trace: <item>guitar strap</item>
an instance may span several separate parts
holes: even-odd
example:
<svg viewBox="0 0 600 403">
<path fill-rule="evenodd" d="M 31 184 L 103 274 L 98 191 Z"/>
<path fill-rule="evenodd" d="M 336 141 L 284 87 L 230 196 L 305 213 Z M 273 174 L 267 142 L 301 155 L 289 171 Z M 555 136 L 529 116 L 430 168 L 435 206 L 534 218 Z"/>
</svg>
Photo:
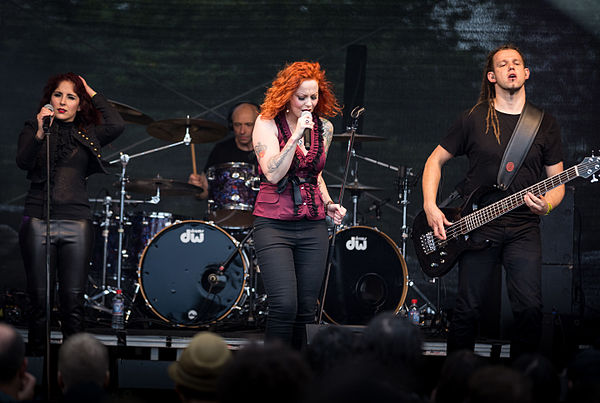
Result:
<svg viewBox="0 0 600 403">
<path fill-rule="evenodd" d="M 498 173 L 496 186 L 501 190 L 505 190 L 509 187 L 522 164 L 540 127 L 545 112 L 526 102 L 515 127 L 503 156 Z"/>
</svg>

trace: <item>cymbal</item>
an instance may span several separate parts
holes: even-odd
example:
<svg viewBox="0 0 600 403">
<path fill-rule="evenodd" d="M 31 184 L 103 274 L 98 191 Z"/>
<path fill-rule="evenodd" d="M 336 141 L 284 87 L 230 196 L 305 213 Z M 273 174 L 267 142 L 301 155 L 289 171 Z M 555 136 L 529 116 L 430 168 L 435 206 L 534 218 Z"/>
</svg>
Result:
<svg viewBox="0 0 600 403">
<path fill-rule="evenodd" d="M 383 141 L 387 140 L 387 138 L 379 136 L 360 134 L 355 134 L 354 139 L 355 141 L 364 142 L 379 141 Z M 350 138 L 350 133 L 346 132 L 346 133 L 337 134 L 333 134 L 333 141 L 345 141 L 347 142 Z"/>
<path fill-rule="evenodd" d="M 186 128 L 188 124 L 192 143 L 207 143 L 219 140 L 227 134 L 227 128 L 215 122 L 199 119 L 193 119 L 180 118 L 176 119 L 171 119 L 156 121 L 147 126 L 147 132 L 152 136 L 172 143 L 182 141 L 186 133 Z"/>
<path fill-rule="evenodd" d="M 347 190 L 351 192 L 368 191 L 377 191 L 384 190 L 383 188 L 379 187 L 364 185 L 357 182 L 352 182 L 345 185 L 345 190 Z M 327 185 L 328 187 L 335 188 L 341 188 L 341 184 L 330 184 L 332 185 Z"/>
<path fill-rule="evenodd" d="M 160 196 L 179 196 L 194 195 L 203 191 L 203 189 L 185 182 L 157 177 L 158 178 L 146 179 L 140 179 L 130 180 L 125 186 L 127 191 L 135 193 L 150 195 L 156 194 L 157 189 L 160 189 Z"/>
<path fill-rule="evenodd" d="M 137 109 L 128 105 L 112 100 L 107 100 L 110 105 L 116 109 L 126 123 L 131 123 L 143 125 L 147 125 L 155 121 L 149 116 Z"/>
</svg>

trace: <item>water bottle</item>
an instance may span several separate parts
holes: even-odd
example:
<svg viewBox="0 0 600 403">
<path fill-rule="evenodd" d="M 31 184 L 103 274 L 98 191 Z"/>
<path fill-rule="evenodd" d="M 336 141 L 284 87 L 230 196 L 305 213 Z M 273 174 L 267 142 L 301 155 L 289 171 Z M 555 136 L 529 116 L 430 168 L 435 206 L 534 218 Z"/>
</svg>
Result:
<svg viewBox="0 0 600 403">
<path fill-rule="evenodd" d="M 112 328 L 116 330 L 120 330 L 124 329 L 124 299 L 122 294 L 122 290 L 118 289 L 115 296 L 113 297 L 112 314 Z"/>
<path fill-rule="evenodd" d="M 417 299 L 411 299 L 411 304 L 409 308 L 409 318 L 411 322 L 412 323 L 417 326 L 421 325 L 420 324 L 420 314 L 419 310 L 417 306 Z"/>
</svg>

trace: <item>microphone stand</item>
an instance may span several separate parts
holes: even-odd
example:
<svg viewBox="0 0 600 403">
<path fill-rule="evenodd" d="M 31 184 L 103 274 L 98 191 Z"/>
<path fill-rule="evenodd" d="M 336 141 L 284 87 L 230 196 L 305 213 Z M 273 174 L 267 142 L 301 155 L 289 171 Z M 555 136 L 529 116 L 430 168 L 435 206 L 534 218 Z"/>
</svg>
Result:
<svg viewBox="0 0 600 403">
<path fill-rule="evenodd" d="M 51 192 L 50 190 L 51 184 L 50 155 L 50 125 L 49 125 L 43 129 L 46 141 L 46 172 L 47 176 L 46 181 L 46 238 L 46 294 L 45 298 L 46 306 L 45 315 L 46 313 L 45 330 L 45 349 L 44 364 L 47 399 L 49 402 L 51 397 L 50 356 L 50 331 L 51 309 L 50 305 L 51 301 L 50 282 L 51 277 L 50 256 L 51 241 L 50 230 L 50 200 Z"/>
<path fill-rule="evenodd" d="M 350 162 L 352 154 L 354 140 L 356 131 L 358 127 L 358 119 L 366 109 L 358 106 L 354 108 L 350 114 L 353 120 L 350 130 L 350 138 L 348 141 L 348 145 L 344 171 L 338 201 L 338 205 L 342 203 L 346 180 L 348 175 Z M 329 248 L 326 265 L 326 269 L 323 282 L 322 293 L 318 312 L 317 323 L 321 324 L 322 320 L 330 273 L 335 246 L 335 243 L 337 231 L 337 226 L 334 221 L 334 226 Z M 327 211 L 324 212 L 327 216 Z"/>
</svg>

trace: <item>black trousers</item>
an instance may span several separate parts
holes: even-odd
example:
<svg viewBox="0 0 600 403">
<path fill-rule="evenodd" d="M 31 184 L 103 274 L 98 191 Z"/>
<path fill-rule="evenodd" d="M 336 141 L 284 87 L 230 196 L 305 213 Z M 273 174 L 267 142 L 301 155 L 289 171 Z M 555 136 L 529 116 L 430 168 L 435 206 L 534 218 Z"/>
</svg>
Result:
<svg viewBox="0 0 600 403">
<path fill-rule="evenodd" d="M 51 220 L 50 225 L 50 277 L 51 305 L 54 298 L 55 283 L 58 277 L 58 291 L 61 328 L 64 338 L 83 330 L 84 320 L 84 297 L 94 233 L 91 221 L 84 219 L 80 220 Z M 46 221 L 31 217 L 23 217 L 19 233 L 19 240 L 27 278 L 27 289 L 30 301 L 28 316 L 29 320 L 29 346 L 42 348 L 45 344 L 46 298 Z"/>
<path fill-rule="evenodd" d="M 490 240 L 491 246 L 482 250 L 464 252 L 459 259 L 459 286 L 455 310 L 453 315 L 448 338 L 448 351 L 454 351 L 464 348 L 473 349 L 477 332 L 478 322 L 481 316 L 487 314 L 481 310 L 482 302 L 494 283 L 494 274 L 504 266 L 506 273 L 507 291 L 515 321 L 511 343 L 511 356 L 515 357 L 525 352 L 533 352 L 537 350 L 541 338 L 542 320 L 541 275 L 541 241 L 539 225 L 533 221 L 516 226 L 486 225 L 471 233 L 471 240 L 475 242 Z"/>
<path fill-rule="evenodd" d="M 328 234 L 325 220 L 311 221 L 307 220 L 295 221 L 286 221 L 257 217 L 254 223 L 254 239 L 259 266 L 267 295 L 269 309 L 265 337 L 267 342 L 278 340 L 299 349 L 304 345 L 306 340 L 305 324 L 314 323 L 318 296 L 323 279 L 328 249 Z"/>
</svg>

